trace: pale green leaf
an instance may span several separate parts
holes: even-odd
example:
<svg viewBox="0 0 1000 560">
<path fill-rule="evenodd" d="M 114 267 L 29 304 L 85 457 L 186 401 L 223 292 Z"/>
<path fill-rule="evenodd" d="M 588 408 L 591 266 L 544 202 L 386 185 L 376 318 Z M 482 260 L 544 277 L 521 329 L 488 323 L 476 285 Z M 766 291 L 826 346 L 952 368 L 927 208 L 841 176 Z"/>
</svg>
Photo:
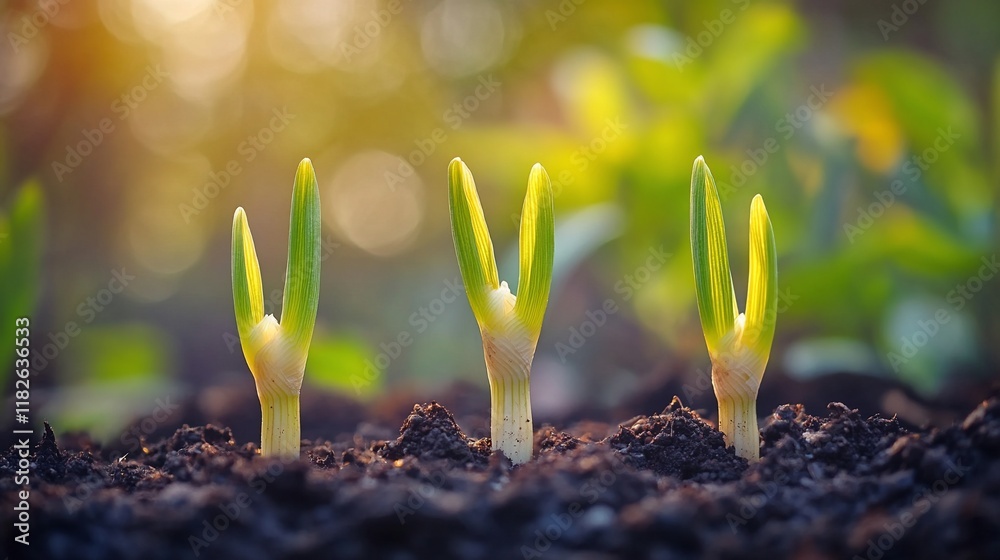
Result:
<svg viewBox="0 0 1000 560">
<path fill-rule="evenodd" d="M 301 349 L 307 348 L 311 340 L 318 310 L 320 283 L 321 245 L 321 214 L 319 189 L 314 169 L 309 159 L 305 158 L 299 164 L 294 181 L 290 217 L 288 254 L 281 321 L 282 329 L 294 346 Z"/>
<path fill-rule="evenodd" d="M 772 226 L 762 197 L 758 193 L 751 203 L 749 277 L 744 330 L 742 341 L 745 346 L 753 350 L 760 356 L 765 358 L 769 353 L 775 331 L 777 312 L 777 268 L 776 247 Z"/>
<path fill-rule="evenodd" d="M 235 213 L 233 222 L 232 261 L 232 271 L 234 306 L 238 329 L 241 341 L 245 349 L 251 331 L 263 319 L 264 313 L 262 284 L 258 261 L 253 240 L 244 209 L 240 206 Z"/>
<path fill-rule="evenodd" d="M 469 169 L 459 158 L 454 158 L 449 166 L 449 193 L 450 211 L 453 237 L 461 273 L 469 302 L 480 325 L 489 320 L 487 310 L 488 306 L 487 297 L 488 291 L 499 289 L 499 282 L 493 247 L 473 177 Z"/>
<path fill-rule="evenodd" d="M 520 266 L 517 297 L 514 310 L 528 328 L 536 332 L 540 330 L 551 287 L 554 257 L 554 216 L 552 186 L 548 175 L 542 166 L 536 163 L 530 172 L 527 193 L 522 207 L 519 243 Z"/>
<path fill-rule="evenodd" d="M 721 339 L 733 329 L 738 312 L 734 292 L 728 258 L 721 205 L 714 179 L 704 159 L 700 156 L 694 162 L 691 186 L 690 233 L 698 307 L 707 344 L 711 352 L 716 352 Z"/>
</svg>

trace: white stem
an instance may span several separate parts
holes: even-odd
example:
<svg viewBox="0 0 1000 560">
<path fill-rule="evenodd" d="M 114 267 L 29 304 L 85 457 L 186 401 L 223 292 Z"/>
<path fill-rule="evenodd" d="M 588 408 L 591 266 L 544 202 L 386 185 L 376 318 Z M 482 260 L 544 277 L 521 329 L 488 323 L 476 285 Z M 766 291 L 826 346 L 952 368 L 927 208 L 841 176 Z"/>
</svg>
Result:
<svg viewBox="0 0 1000 560">
<path fill-rule="evenodd" d="M 491 431 L 492 449 L 501 451 L 515 464 L 524 464 L 533 457 L 533 428 L 530 401 L 530 368 L 534 350 L 533 344 L 524 349 L 527 339 L 514 337 L 520 344 L 508 337 L 494 337 L 491 333 L 483 332 L 484 351 L 491 392 Z"/>
<path fill-rule="evenodd" d="M 727 444 L 733 446 L 737 456 L 745 458 L 752 463 L 759 461 L 759 437 L 755 398 L 723 397 L 717 394 L 719 406 L 719 427 L 725 437 Z"/>
<path fill-rule="evenodd" d="M 740 313 L 735 321 L 733 330 L 724 337 L 720 345 L 722 350 L 711 355 L 712 365 L 712 383 L 719 406 L 719 429 L 724 434 L 727 444 L 734 446 L 736 454 L 754 463 L 759 460 L 759 436 L 756 412 L 756 400 L 760 383 L 767 361 L 767 354 L 761 357 L 752 349 L 742 346 L 746 320 L 745 314 Z"/>
<path fill-rule="evenodd" d="M 244 346 L 244 351 L 248 356 L 248 363 L 255 379 L 262 412 L 261 435 L 261 452 L 263 456 L 298 457 L 300 449 L 300 410 L 299 397 L 306 360 L 306 351 L 291 344 L 272 315 L 267 315 L 250 333 L 250 343 Z"/>
<path fill-rule="evenodd" d="M 750 352 L 739 352 L 738 357 L 731 354 L 713 357 L 712 382 L 719 407 L 719 430 L 724 434 L 727 444 L 734 446 L 736 454 L 753 462 L 759 461 L 759 436 L 756 412 L 756 402 L 760 376 L 754 374 L 758 360 L 754 360 Z"/>
<path fill-rule="evenodd" d="M 260 400 L 262 413 L 261 436 L 261 454 L 265 457 L 298 457 L 300 452 L 300 421 L 299 398 L 298 393 L 293 395 L 267 392 L 262 390 L 258 383 L 258 395 Z"/>
</svg>

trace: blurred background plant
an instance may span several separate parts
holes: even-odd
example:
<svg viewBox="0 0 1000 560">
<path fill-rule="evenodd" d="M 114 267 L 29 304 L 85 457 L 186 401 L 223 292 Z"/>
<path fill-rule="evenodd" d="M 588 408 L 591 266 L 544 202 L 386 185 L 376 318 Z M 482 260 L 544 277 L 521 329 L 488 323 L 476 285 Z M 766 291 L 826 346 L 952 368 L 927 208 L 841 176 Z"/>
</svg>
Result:
<svg viewBox="0 0 1000 560">
<path fill-rule="evenodd" d="M 29 318 L 28 324 L 21 323 L 30 330 L 30 322 L 38 296 L 39 278 L 44 239 L 44 216 L 41 190 L 37 182 L 28 182 L 12 194 L 9 214 L 0 210 L 0 276 L 3 280 L 3 295 L 0 299 L 0 320 L 4 326 L 3 331 L 9 339 L 15 339 L 16 319 Z M 12 343 L 9 348 L 0 349 L 0 357 L 5 365 L 14 359 L 16 346 Z M 5 385 L 13 367 L 4 367 L 0 373 L 0 381 Z"/>
<path fill-rule="evenodd" d="M 464 301 L 448 229 L 446 167 L 458 155 L 476 169 L 504 278 L 516 277 L 516 229 L 525 169 L 541 161 L 554 178 L 558 255 L 553 292 L 533 371 L 533 403 L 540 418 L 556 418 L 581 405 L 617 406 L 661 381 L 692 387 L 707 363 L 695 303 L 688 242 L 687 190 L 692 159 L 703 153 L 715 172 L 731 231 L 746 231 L 749 202 L 758 191 L 766 197 L 778 242 L 781 297 L 775 349 L 762 390 L 849 373 L 838 385 L 850 396 L 858 379 L 899 380 L 911 400 L 979 391 L 997 377 L 1000 289 L 985 275 L 998 249 L 1000 157 L 1000 4 L 970 0 L 889 3 L 726 0 L 647 2 L 446 0 L 262 1 L 241 0 L 4 2 L 0 59 L 0 203 L 15 208 L 15 187 L 36 176 L 49 219 L 34 332 L 37 386 L 48 418 L 110 436 L 165 395 L 195 399 L 207 418 L 217 417 L 228 386 L 248 390 L 229 299 L 228 220 L 239 203 L 256 217 L 260 255 L 268 313 L 278 312 L 287 210 L 287 168 L 310 156 L 319 174 L 325 224 L 322 298 L 305 388 L 363 398 L 415 389 L 431 397 L 457 379 L 486 388 L 477 346 L 452 342 L 476 326 Z M 733 241 L 733 278 L 747 278 L 747 245 Z M 694 392 L 694 404 L 711 410 L 712 394 Z M 880 402 L 883 412 L 903 412 L 904 405 Z M 252 388 L 236 402 L 253 410 Z M 31 257 L 14 267 L 31 276 Z M 6 299 L 14 277 L 3 276 Z"/>
</svg>

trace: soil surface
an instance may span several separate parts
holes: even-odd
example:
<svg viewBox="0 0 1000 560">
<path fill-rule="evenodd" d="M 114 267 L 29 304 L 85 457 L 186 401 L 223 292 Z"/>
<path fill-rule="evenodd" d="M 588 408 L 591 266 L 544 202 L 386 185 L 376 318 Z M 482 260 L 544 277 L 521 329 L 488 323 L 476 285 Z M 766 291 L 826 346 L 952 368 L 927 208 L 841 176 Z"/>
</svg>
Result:
<svg viewBox="0 0 1000 560">
<path fill-rule="evenodd" d="M 14 483 L 19 450 L 12 446 L 0 455 L 0 519 L 4 535 L 1 556 L 52 559 L 173 559 L 463 558 L 642 558 L 881 559 L 897 558 L 1000 559 L 1000 400 L 992 397 L 949 428 L 921 430 L 878 416 L 867 418 L 839 402 L 815 412 L 800 405 L 780 405 L 761 425 L 761 461 L 752 465 L 734 455 L 716 429 L 676 399 L 660 413 L 632 418 L 617 426 L 585 421 L 559 429 L 545 425 L 535 433 L 536 459 L 514 469 L 501 454 L 491 453 L 489 440 L 466 437 L 449 411 L 435 402 L 414 406 L 399 430 L 371 425 L 337 441 L 304 441 L 300 459 L 283 461 L 260 458 L 255 444 L 235 441 L 231 429 L 212 425 L 181 428 L 167 438 L 146 442 L 139 451 L 120 458 L 77 435 L 57 435 L 47 424 L 44 439 L 31 448 L 30 547 L 11 543 L 18 488 Z"/>
</svg>

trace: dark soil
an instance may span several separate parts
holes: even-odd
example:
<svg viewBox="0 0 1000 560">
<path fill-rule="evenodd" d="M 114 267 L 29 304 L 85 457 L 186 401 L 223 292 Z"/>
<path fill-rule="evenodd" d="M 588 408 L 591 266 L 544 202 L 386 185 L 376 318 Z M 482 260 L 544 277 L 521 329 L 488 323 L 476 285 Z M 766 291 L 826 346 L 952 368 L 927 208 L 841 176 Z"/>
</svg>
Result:
<svg viewBox="0 0 1000 560">
<path fill-rule="evenodd" d="M 616 428 L 593 422 L 575 424 L 562 431 L 546 425 L 536 432 L 536 459 L 514 469 L 502 455 L 490 452 L 489 440 L 466 437 L 449 411 L 435 402 L 414 406 L 394 441 L 365 436 L 389 430 L 374 426 L 337 441 L 304 441 L 301 459 L 288 461 L 261 459 L 254 443 L 236 442 L 230 429 L 210 425 L 184 428 L 127 456 L 117 458 L 80 437 L 56 436 L 47 425 L 44 439 L 32 449 L 30 548 L 12 544 L 17 450 L 12 447 L 0 454 L 0 512 L 6 552 L 11 558 L 78 559 L 135 559 L 422 558 L 604 558 L 985 559 L 1000 559 L 1000 399 L 985 401 L 962 421 L 945 429 L 910 430 L 895 419 L 866 418 L 841 403 L 831 403 L 822 416 L 812 416 L 800 405 L 780 405 L 762 424 L 761 462 L 751 465 L 733 455 L 714 428 L 676 400 L 659 414 L 635 417 Z"/>
</svg>

